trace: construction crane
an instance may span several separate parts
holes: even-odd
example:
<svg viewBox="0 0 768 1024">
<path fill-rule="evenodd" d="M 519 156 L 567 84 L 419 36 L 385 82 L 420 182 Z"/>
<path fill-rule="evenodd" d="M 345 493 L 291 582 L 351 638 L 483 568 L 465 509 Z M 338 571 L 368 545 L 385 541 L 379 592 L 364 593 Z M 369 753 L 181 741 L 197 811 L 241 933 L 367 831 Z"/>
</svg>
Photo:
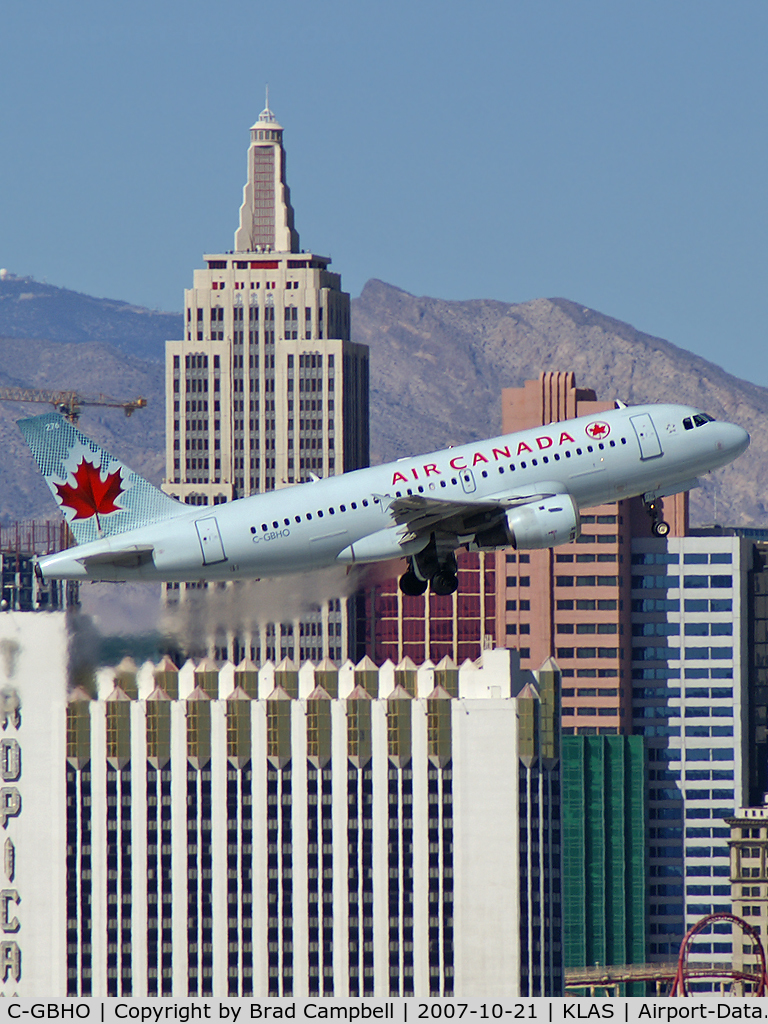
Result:
<svg viewBox="0 0 768 1024">
<path fill-rule="evenodd" d="M 44 402 L 52 404 L 67 420 L 74 424 L 78 422 L 81 406 L 98 406 L 122 408 L 126 416 L 130 416 L 135 410 L 147 407 L 147 399 L 142 396 L 130 401 L 122 402 L 102 394 L 90 397 L 83 396 L 74 391 L 43 390 L 24 388 L 0 387 L 0 401 L 27 402 Z"/>
</svg>

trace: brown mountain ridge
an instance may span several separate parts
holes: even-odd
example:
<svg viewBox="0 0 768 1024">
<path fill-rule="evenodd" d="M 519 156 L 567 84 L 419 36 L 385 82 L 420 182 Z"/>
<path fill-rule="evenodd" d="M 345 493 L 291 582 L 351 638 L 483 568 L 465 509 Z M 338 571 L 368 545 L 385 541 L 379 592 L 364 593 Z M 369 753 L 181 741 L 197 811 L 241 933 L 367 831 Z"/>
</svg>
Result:
<svg viewBox="0 0 768 1024">
<path fill-rule="evenodd" d="M 500 430 L 500 396 L 502 388 L 521 386 L 526 379 L 536 379 L 542 370 L 573 370 L 579 386 L 593 388 L 602 400 L 620 399 L 632 405 L 647 402 L 680 402 L 698 406 L 719 419 L 728 419 L 743 425 L 752 435 L 751 449 L 734 464 L 706 477 L 692 496 L 692 516 L 697 523 L 716 521 L 733 525 L 768 525 L 767 503 L 762 482 L 768 472 L 768 445 L 763 428 L 768 416 L 768 390 L 734 377 L 702 358 L 605 315 L 563 298 L 539 299 L 514 305 L 491 300 L 451 301 L 413 295 L 373 279 L 353 303 L 353 337 L 371 348 L 371 422 L 372 456 L 374 462 L 486 437 Z"/>
<path fill-rule="evenodd" d="M 740 423 L 752 434 L 752 446 L 735 464 L 707 477 L 692 497 L 693 521 L 768 526 L 768 510 L 762 480 L 768 478 L 768 443 L 762 429 L 768 417 L 768 390 L 731 376 L 712 363 L 617 320 L 566 299 L 538 299 L 517 305 L 491 300 L 452 301 L 416 296 L 374 279 L 352 303 L 352 337 L 371 349 L 371 461 L 378 462 L 490 436 L 500 430 L 501 388 L 518 386 L 545 370 L 573 370 L 579 386 L 593 388 L 601 399 L 619 398 L 629 403 L 680 401 L 700 407 L 714 416 Z M 118 410 L 84 409 L 81 428 L 158 484 L 162 476 L 164 435 L 163 367 L 157 360 L 161 335 L 178 336 L 182 318 L 177 314 L 159 313 L 45 286 L 43 294 L 26 282 L 24 292 L 11 294 L 9 281 L 0 310 L 0 385 L 77 389 L 82 392 L 105 392 L 126 400 L 143 393 L 151 405 L 127 420 Z M 54 504 L 32 461 L 14 421 L 46 410 L 46 406 L 0 402 L 0 521 L 53 516 Z M 23 329 L 45 331 L 45 339 L 18 336 Z M 137 324 L 152 325 L 149 337 L 142 338 Z M 76 324 L 69 323 L 74 305 L 79 312 Z"/>
</svg>

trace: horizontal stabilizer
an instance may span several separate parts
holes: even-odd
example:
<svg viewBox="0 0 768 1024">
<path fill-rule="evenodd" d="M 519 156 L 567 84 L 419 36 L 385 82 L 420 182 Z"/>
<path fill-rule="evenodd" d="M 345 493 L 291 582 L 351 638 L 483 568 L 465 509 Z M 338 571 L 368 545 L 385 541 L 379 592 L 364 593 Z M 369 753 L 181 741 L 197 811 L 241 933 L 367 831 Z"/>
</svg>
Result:
<svg viewBox="0 0 768 1024">
<path fill-rule="evenodd" d="M 152 562 L 153 546 L 146 546 L 135 545 L 121 549 L 109 551 L 87 556 L 78 560 L 88 570 L 100 567 L 112 566 L 123 568 L 134 568 Z"/>
</svg>

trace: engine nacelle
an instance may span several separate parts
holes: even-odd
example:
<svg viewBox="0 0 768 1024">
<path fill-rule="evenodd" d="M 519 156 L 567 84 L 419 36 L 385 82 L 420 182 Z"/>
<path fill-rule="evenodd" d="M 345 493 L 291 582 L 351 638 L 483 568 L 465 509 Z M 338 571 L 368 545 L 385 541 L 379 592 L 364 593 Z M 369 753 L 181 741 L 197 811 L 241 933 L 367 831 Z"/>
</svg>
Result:
<svg viewBox="0 0 768 1024">
<path fill-rule="evenodd" d="M 475 537 L 473 547 L 484 549 L 511 547 L 518 549 L 541 549 L 565 544 L 578 538 L 581 527 L 579 511 L 574 499 L 566 492 L 511 509 L 507 512 L 504 520 L 492 528 L 478 533 Z"/>
</svg>

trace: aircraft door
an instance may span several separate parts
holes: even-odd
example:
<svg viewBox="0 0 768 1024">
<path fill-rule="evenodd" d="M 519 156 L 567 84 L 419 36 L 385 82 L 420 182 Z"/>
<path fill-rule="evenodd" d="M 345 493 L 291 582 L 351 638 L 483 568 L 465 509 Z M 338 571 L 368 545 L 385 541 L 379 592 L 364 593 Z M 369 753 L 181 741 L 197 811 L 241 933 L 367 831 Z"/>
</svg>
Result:
<svg viewBox="0 0 768 1024">
<path fill-rule="evenodd" d="M 472 493 L 476 491 L 476 482 L 472 471 L 468 469 L 460 470 L 460 478 L 463 489 L 466 493 Z"/>
<path fill-rule="evenodd" d="M 651 416 L 646 413 L 629 417 L 639 442 L 641 459 L 645 460 L 663 455 L 661 444 Z"/>
<path fill-rule="evenodd" d="M 216 517 L 208 517 L 194 522 L 199 537 L 204 566 L 226 561 L 223 545 Z"/>
</svg>

